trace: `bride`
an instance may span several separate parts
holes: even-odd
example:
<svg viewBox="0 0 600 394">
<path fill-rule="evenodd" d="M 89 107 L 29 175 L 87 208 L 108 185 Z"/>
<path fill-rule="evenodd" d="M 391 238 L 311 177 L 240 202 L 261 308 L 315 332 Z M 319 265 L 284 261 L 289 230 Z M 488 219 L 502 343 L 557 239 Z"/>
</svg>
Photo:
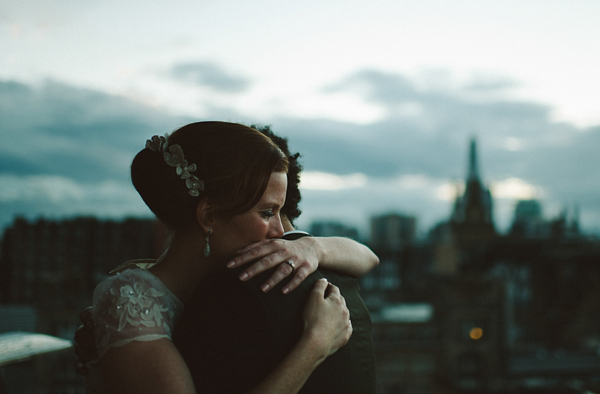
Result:
<svg viewBox="0 0 600 394">
<path fill-rule="evenodd" d="M 183 308 L 201 282 L 236 256 L 236 252 L 250 245 L 284 235 L 279 211 L 285 202 L 287 161 L 285 156 L 270 139 L 253 129 L 242 125 L 222 122 L 198 122 L 182 127 L 167 137 L 154 136 L 132 162 L 132 181 L 144 201 L 157 217 L 172 229 L 173 237 L 169 247 L 157 263 L 147 270 L 130 268 L 104 280 L 95 290 L 92 314 L 98 357 L 92 364 L 89 382 L 95 392 L 126 393 L 195 393 L 195 388 L 189 370 L 172 341 L 171 333 Z M 302 336 L 289 353 L 250 393 L 294 393 L 299 391 L 308 377 L 321 362 L 346 344 L 352 333 L 352 327 L 345 301 L 338 288 L 324 280 L 318 280 L 314 286 L 304 308 Z"/>
</svg>

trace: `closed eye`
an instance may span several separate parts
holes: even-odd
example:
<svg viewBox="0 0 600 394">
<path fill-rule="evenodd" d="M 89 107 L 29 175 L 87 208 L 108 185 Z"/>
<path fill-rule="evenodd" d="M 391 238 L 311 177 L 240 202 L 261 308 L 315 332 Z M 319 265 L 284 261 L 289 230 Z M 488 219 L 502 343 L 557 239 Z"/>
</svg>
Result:
<svg viewBox="0 0 600 394">
<path fill-rule="evenodd" d="M 275 216 L 274 210 L 270 209 L 269 210 L 261 211 L 260 214 L 265 218 L 270 218 Z"/>
</svg>

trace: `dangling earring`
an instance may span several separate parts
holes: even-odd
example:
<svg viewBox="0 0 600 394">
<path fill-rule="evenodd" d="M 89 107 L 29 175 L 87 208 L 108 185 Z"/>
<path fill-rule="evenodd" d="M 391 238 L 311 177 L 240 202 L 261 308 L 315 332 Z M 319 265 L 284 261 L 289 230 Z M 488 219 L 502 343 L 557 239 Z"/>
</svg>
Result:
<svg viewBox="0 0 600 394">
<path fill-rule="evenodd" d="M 207 259 L 210 255 L 210 251 L 211 252 L 209 243 L 209 239 L 211 231 L 212 230 L 208 229 L 206 235 L 206 242 L 204 250 L 204 255 Z"/>
</svg>

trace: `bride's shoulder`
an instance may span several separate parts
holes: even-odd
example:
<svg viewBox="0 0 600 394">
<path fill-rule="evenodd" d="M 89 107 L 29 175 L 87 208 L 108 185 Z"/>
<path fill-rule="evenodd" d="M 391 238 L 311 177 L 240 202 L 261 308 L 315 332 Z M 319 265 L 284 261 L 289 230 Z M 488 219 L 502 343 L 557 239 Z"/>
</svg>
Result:
<svg viewBox="0 0 600 394">
<path fill-rule="evenodd" d="M 94 292 L 94 305 L 102 302 L 121 305 L 133 302 L 135 304 L 146 303 L 151 301 L 170 304 L 174 303 L 173 307 L 179 306 L 179 300 L 169 290 L 162 281 L 148 270 L 136 268 L 130 268 L 110 276 L 98 284 Z"/>
<path fill-rule="evenodd" d="M 101 356 L 109 347 L 121 346 L 134 340 L 146 341 L 164 338 L 171 338 L 171 333 L 178 317 L 182 312 L 183 306 L 161 281 L 149 271 L 135 268 L 125 270 L 107 278 L 99 284 L 94 292 L 94 300 L 91 314 L 95 324 L 96 342 Z"/>
</svg>

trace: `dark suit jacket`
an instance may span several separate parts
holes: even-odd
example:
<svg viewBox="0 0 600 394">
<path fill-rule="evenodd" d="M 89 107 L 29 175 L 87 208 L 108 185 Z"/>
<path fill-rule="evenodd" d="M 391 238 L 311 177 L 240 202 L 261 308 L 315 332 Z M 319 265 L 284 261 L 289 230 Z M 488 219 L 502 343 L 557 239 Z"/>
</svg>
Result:
<svg viewBox="0 0 600 394">
<path fill-rule="evenodd" d="M 290 352 L 302 333 L 302 313 L 306 299 L 316 280 L 325 277 L 340 288 L 351 314 L 353 333 L 348 343 L 327 359 L 315 370 L 300 393 L 363 394 L 375 393 L 375 381 L 374 358 L 370 316 L 359 294 L 357 279 L 321 269 L 309 276 L 297 289 L 286 295 L 281 294 L 282 282 L 265 294 L 258 288 L 272 273 L 266 272 L 247 282 L 241 282 L 237 276 L 246 266 L 236 270 L 223 269 L 208 277 L 198 288 L 191 303 L 186 306 L 173 334 L 173 340 L 189 367 L 198 393 L 241 393 L 252 388 L 259 382 Z"/>
</svg>

